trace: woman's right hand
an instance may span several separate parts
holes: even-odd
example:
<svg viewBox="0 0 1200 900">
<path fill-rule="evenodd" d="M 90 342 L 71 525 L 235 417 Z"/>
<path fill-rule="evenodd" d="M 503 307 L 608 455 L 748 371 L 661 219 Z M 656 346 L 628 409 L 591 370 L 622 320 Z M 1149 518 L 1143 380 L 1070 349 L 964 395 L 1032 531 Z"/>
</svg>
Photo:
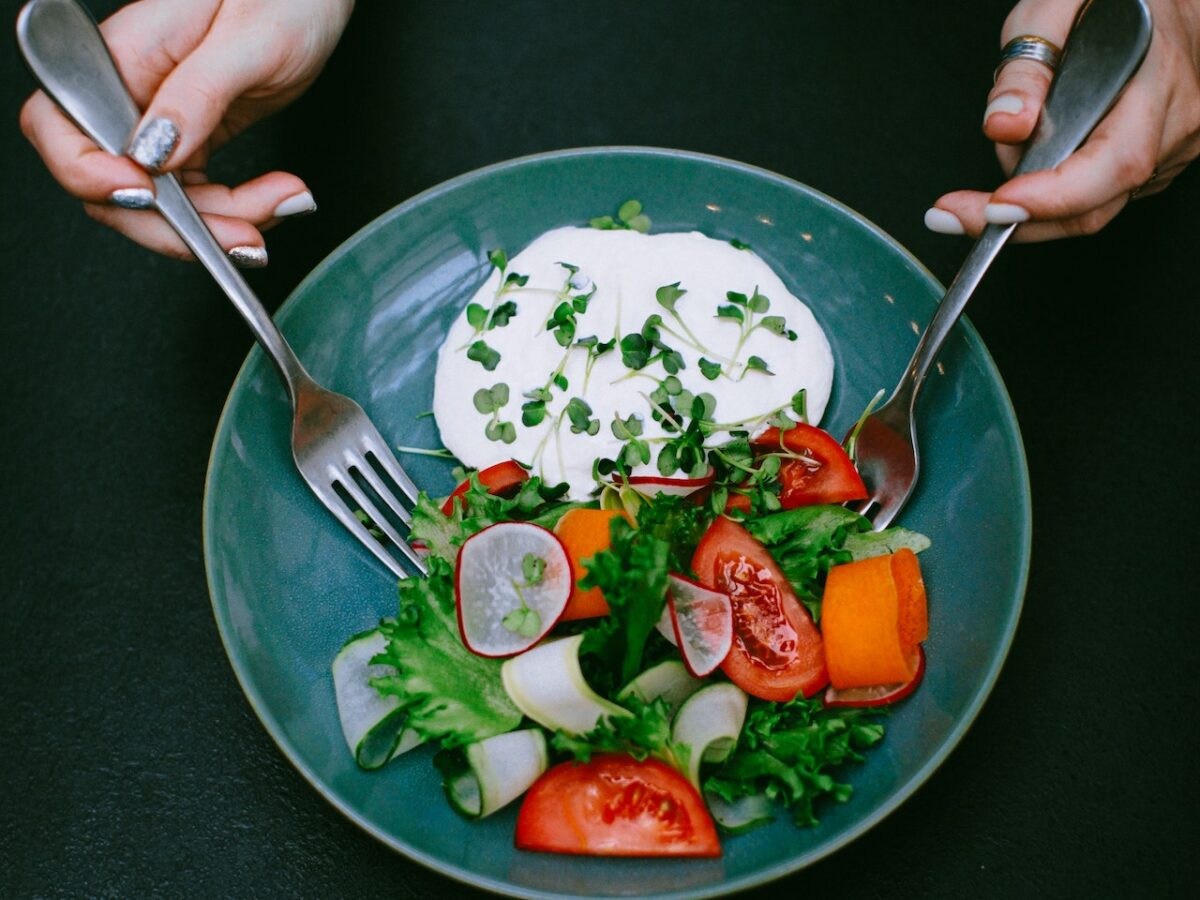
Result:
<svg viewBox="0 0 1200 900">
<path fill-rule="evenodd" d="M 262 232 L 287 216 L 316 210 L 306 184 L 294 174 L 274 171 L 233 187 L 208 182 L 204 172 L 211 153 L 237 133 L 300 96 L 316 78 L 341 35 L 353 7 L 353 0 L 142 0 L 123 8 L 99 26 L 134 100 L 145 111 L 131 144 L 130 156 L 115 156 L 98 149 L 41 90 L 31 95 L 20 113 L 21 127 L 59 184 L 83 202 L 89 215 L 151 249 L 183 259 L 192 255 L 159 214 L 146 210 L 153 195 L 152 172 L 176 171 L 218 242 L 242 265 L 265 266 L 266 254 Z"/>
<path fill-rule="evenodd" d="M 1115 105 L 1078 150 L 1057 168 L 1012 177 L 994 191 L 959 190 L 943 195 L 926 214 L 926 226 L 941 233 L 979 235 L 987 224 L 1022 223 L 1014 234 L 1015 241 L 1038 241 L 1095 233 L 1113 219 L 1131 199 L 1161 191 L 1200 154 L 1200 0 L 1149 0 L 1155 30 L 1147 56 Z M 983 126 L 984 134 L 994 141 L 1003 170 L 1010 176 L 1036 125 L 1051 82 L 1051 72 L 1039 62 L 1018 59 L 1003 67 L 988 97 Z M 1001 31 L 1001 44 L 1019 35 L 1034 34 L 1062 46 L 1080 6 L 1080 0 L 1019 0 Z"/>
</svg>

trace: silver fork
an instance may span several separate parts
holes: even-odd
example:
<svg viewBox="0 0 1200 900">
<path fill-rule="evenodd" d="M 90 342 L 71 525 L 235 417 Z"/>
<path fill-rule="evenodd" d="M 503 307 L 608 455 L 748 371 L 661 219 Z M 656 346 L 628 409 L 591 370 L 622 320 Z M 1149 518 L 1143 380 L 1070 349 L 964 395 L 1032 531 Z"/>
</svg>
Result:
<svg viewBox="0 0 1200 900">
<path fill-rule="evenodd" d="M 1057 167 L 1075 151 L 1115 102 L 1123 87 L 1139 66 L 1150 44 L 1151 18 L 1143 0 L 1094 0 L 1084 4 L 1063 52 L 1060 68 L 1053 82 L 1040 119 L 1014 174 Z M 942 346 L 989 266 L 1017 226 L 988 225 L 970 252 L 918 342 L 912 358 L 888 401 L 866 418 L 850 448 L 871 495 L 853 508 L 872 519 L 876 531 L 888 526 L 911 496 L 919 474 L 919 454 L 914 415 L 916 400 Z"/>
<path fill-rule="evenodd" d="M 408 504 L 416 504 L 418 491 L 362 408 L 349 398 L 323 388 L 310 377 L 262 305 L 209 231 L 174 175 L 155 176 L 156 207 L 227 294 L 283 377 L 293 410 L 292 447 L 295 463 L 310 488 L 339 521 L 399 578 L 408 574 L 396 553 L 423 574 L 427 566 L 401 533 L 412 522 Z M 28 64 L 46 92 L 97 145 L 112 154 L 123 154 L 141 115 L 117 71 L 104 40 L 89 13 L 74 0 L 32 0 L 22 8 L 17 24 L 18 42 Z M 374 534 L 355 512 L 360 509 L 386 541 Z"/>
</svg>

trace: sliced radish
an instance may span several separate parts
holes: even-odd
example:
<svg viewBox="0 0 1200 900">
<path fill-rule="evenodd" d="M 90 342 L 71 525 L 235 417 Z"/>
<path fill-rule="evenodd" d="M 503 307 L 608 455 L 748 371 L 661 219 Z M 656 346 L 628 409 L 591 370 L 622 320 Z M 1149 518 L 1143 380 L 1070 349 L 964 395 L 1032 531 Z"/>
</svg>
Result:
<svg viewBox="0 0 1200 900">
<path fill-rule="evenodd" d="M 918 646 L 915 651 L 918 658 L 914 675 L 908 682 L 896 684 L 843 689 L 827 688 L 824 697 L 825 707 L 872 707 L 886 705 L 897 701 L 909 695 L 922 681 L 926 663 L 924 651 Z"/>
<path fill-rule="evenodd" d="M 664 605 L 662 613 L 656 625 L 656 630 L 670 643 L 675 646 L 678 646 L 678 640 L 675 633 L 671 608 L 671 604 L 668 595 L 668 602 Z"/>
<path fill-rule="evenodd" d="M 572 577 L 568 554 L 553 532 L 531 523 L 506 522 L 493 525 L 471 536 L 463 543 L 458 555 L 456 577 L 457 615 L 460 633 L 465 646 L 478 655 L 493 658 L 511 656 L 532 647 L 556 624 L 566 607 L 572 589 Z"/>
<path fill-rule="evenodd" d="M 710 466 L 706 474 L 698 478 L 653 476 L 649 475 L 635 475 L 628 477 L 629 484 L 642 493 L 652 496 L 659 494 L 664 494 L 676 496 L 687 496 L 701 489 L 711 486 L 715 478 L 715 469 Z"/>
<path fill-rule="evenodd" d="M 680 648 L 685 665 L 695 677 L 705 677 L 721 665 L 731 648 L 733 633 L 732 605 L 728 595 L 706 588 L 679 575 L 671 574 L 668 580 L 668 604 L 671 614 L 676 643 Z"/>
</svg>

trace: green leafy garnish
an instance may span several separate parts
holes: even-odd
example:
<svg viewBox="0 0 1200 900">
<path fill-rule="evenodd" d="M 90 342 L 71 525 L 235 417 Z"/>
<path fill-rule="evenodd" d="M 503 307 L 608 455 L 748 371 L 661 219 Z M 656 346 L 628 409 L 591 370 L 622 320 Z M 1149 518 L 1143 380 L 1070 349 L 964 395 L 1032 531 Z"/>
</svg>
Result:
<svg viewBox="0 0 1200 900">
<path fill-rule="evenodd" d="M 488 371 L 494 371 L 501 359 L 501 355 L 483 340 L 477 340 L 470 344 L 467 354 L 468 359 L 478 362 Z"/>
<path fill-rule="evenodd" d="M 560 729 L 551 737 L 551 744 L 557 750 L 571 755 L 576 762 L 587 763 L 595 753 L 625 753 L 640 761 L 653 756 L 684 767 L 689 747 L 671 741 L 671 711 L 661 697 L 647 704 L 634 695 L 621 702 L 632 715 L 606 717 L 591 731 L 582 735 L 573 735 Z"/>
<path fill-rule="evenodd" d="M 899 526 L 873 533 L 870 520 L 844 507 L 831 505 L 801 507 L 749 519 L 744 523 L 752 535 L 767 547 L 792 585 L 796 594 L 817 622 L 820 617 L 820 602 L 825 577 L 832 566 L 891 552 L 904 547 L 919 553 L 930 546 L 929 538 Z"/>
<path fill-rule="evenodd" d="M 814 802 L 827 796 L 838 802 L 845 802 L 851 795 L 851 785 L 836 782 L 827 770 L 849 761 L 863 761 L 862 751 L 879 742 L 884 734 L 883 726 L 869 718 L 870 711 L 863 709 L 826 709 L 820 699 L 798 696 L 788 703 L 757 702 L 748 715 L 734 752 L 704 783 L 704 789 L 731 803 L 743 796 L 764 794 L 788 807 L 798 826 L 815 825 Z"/>
<path fill-rule="evenodd" d="M 455 614 L 453 565 L 440 557 L 431 556 L 429 577 L 404 579 L 399 582 L 400 612 L 395 621 L 385 621 L 380 627 L 388 641 L 385 651 L 371 662 L 395 667 L 396 673 L 372 678 L 371 683 L 383 696 L 396 696 L 407 713 L 406 724 L 427 739 L 438 740 L 450 748 L 516 729 L 523 717 L 503 688 L 499 672 L 501 661 L 482 658 L 466 649 L 459 638 Z"/>
<path fill-rule="evenodd" d="M 598 620 L 585 631 L 580 653 L 581 662 L 586 664 L 589 683 L 596 689 L 611 696 L 641 670 L 647 640 L 652 634 L 664 608 L 672 553 L 670 544 L 651 533 L 632 527 L 625 519 L 617 517 L 610 524 L 612 540 L 610 548 L 584 561 L 588 573 L 579 583 L 585 590 L 596 586 L 602 591 L 610 609 L 610 614 Z"/>
<path fill-rule="evenodd" d="M 592 417 L 592 407 L 580 398 L 576 397 L 570 399 L 565 409 L 572 433 L 585 433 L 591 436 L 596 435 L 600 429 L 600 423 L 598 419 Z"/>
<path fill-rule="evenodd" d="M 605 230 L 624 229 L 637 231 L 643 233 L 647 232 L 651 226 L 651 221 L 642 211 L 642 205 L 639 201 L 631 199 L 626 201 L 619 207 L 616 218 L 610 215 L 595 217 L 589 220 L 589 225 L 594 228 Z"/>
</svg>

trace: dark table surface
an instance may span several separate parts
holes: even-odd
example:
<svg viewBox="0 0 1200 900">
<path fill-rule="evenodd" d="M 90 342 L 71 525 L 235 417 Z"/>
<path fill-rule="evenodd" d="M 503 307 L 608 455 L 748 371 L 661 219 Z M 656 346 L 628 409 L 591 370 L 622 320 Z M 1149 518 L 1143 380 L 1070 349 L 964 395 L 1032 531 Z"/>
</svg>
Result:
<svg viewBox="0 0 1200 900">
<path fill-rule="evenodd" d="M 5 387 L 0 534 L 0 896 L 445 896 L 471 893 L 376 843 L 330 808 L 282 757 L 241 694 L 215 629 L 205 583 L 199 518 L 209 446 L 226 393 L 251 343 L 245 327 L 199 267 L 154 256 L 96 225 L 53 183 L 15 127 L 18 108 L 31 83 L 9 42 L 1 53 L 4 174 L 0 378 Z M 997 687 L 971 731 L 929 783 L 883 823 L 833 856 L 755 895 L 862 896 L 1186 896 L 1197 884 L 1197 595 L 1188 571 L 1197 501 L 1197 339 L 1200 335 L 1200 171 L 1192 169 L 1163 195 L 1134 204 L 1098 237 L 1005 250 L 969 311 L 1006 380 L 1026 441 L 1034 495 L 1033 565 L 1022 623 Z M 212 174 L 237 180 L 276 167 L 307 178 L 321 211 L 269 233 L 270 267 L 249 277 L 269 308 L 279 305 L 310 268 L 365 222 L 417 192 L 464 171 L 515 156 L 574 145 L 635 144 L 685 148 L 744 160 L 810 184 L 863 212 L 948 282 L 970 244 L 924 230 L 921 214 L 945 189 L 995 186 L 999 172 L 979 125 L 1007 2 L 651 2 L 454 2 L 362 3 L 321 80 L 288 111 L 246 133 L 217 158 Z"/>
</svg>

